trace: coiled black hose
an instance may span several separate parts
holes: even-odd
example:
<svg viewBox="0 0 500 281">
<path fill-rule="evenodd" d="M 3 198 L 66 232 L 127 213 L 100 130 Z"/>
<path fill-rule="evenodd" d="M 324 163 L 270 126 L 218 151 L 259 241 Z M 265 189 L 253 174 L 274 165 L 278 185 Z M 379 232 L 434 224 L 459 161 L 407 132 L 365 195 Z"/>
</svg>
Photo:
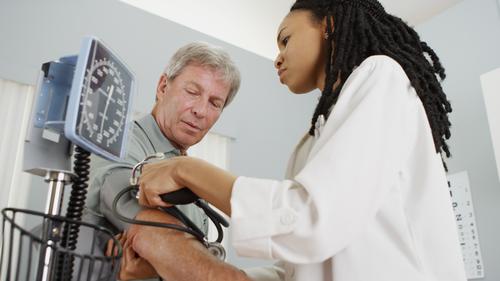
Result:
<svg viewBox="0 0 500 281">
<path fill-rule="evenodd" d="M 73 181 L 71 193 L 68 204 L 66 216 L 67 218 L 72 220 L 81 221 L 85 204 L 90 170 L 90 152 L 76 145 L 74 156 L 74 167 L 73 169 L 76 176 Z M 74 263 L 74 257 L 63 256 L 59 256 L 57 260 L 58 265 L 56 277 L 56 281 L 62 281 L 71 280 L 72 278 Z M 60 245 L 68 250 L 75 250 L 77 243 L 79 231 L 79 225 L 75 224 L 66 224 L 64 228 L 61 243 Z"/>
</svg>

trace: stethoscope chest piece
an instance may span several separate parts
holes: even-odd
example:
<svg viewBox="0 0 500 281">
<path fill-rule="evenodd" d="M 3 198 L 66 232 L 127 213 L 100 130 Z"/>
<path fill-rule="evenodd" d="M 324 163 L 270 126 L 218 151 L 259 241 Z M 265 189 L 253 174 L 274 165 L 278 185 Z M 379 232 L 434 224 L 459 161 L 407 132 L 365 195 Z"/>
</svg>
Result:
<svg viewBox="0 0 500 281">
<path fill-rule="evenodd" d="M 209 242 L 207 248 L 209 252 L 220 260 L 223 261 L 225 261 L 226 256 L 226 252 L 224 248 L 220 243 L 216 242 Z"/>
</svg>

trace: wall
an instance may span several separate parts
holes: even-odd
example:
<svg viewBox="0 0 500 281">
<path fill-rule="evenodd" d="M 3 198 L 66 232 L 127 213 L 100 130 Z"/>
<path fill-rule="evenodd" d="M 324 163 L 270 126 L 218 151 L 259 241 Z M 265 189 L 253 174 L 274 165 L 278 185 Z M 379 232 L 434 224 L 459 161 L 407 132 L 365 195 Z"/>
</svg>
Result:
<svg viewBox="0 0 500 281">
<path fill-rule="evenodd" d="M 489 127 L 495 156 L 495 160 L 497 164 L 497 168 L 497 172 L 500 176 L 500 165 L 498 165 L 500 162 L 500 111 L 497 109 L 500 108 L 500 68 L 491 71 L 484 74 L 480 76 L 483 94 L 488 120 Z"/>
<path fill-rule="evenodd" d="M 109 0 L 87 0 L 83 1 L 49 0 L 42 1 L 32 0 L 0 0 L 0 77 L 28 84 L 35 84 L 38 70 L 43 62 L 53 60 L 65 55 L 78 53 L 81 38 L 86 35 L 94 35 L 106 42 L 129 66 L 135 72 L 138 82 L 138 92 L 135 99 L 135 110 L 146 112 L 152 107 L 157 80 L 168 59 L 177 48 L 189 42 L 200 40 L 210 42 L 225 47 L 239 66 L 242 74 L 242 86 L 237 98 L 225 111 L 213 131 L 235 138 L 231 148 L 230 168 L 233 173 L 254 176 L 276 178 L 283 178 L 286 162 L 295 144 L 307 128 L 316 99 L 315 95 L 292 96 L 279 82 L 272 61 L 185 27 L 129 6 L 121 2 Z M 46 192 L 46 186 L 40 178 L 34 178 L 32 191 L 27 204 L 33 209 L 43 210 L 45 206 L 44 200 L 40 200 Z M 230 252 L 229 257 L 238 264 L 252 265 L 257 263 L 246 259 L 235 259 Z M 275 37 L 261 40 L 275 40 Z"/>
<path fill-rule="evenodd" d="M 466 170 L 469 175 L 485 271 L 485 281 L 495 281 L 500 280 L 500 242 L 500 221 L 497 217 L 500 213 L 500 184 L 497 175 L 496 165 L 500 164 L 495 162 L 479 76 L 500 66 L 500 20 L 498 4 L 496 0 L 465 0 L 425 23 L 416 27 L 422 39 L 428 42 L 440 57 L 447 71 L 447 78 L 444 84 L 444 88 L 453 106 L 454 111 L 451 116 L 452 128 L 452 138 L 450 144 L 453 157 L 448 161 L 450 173 Z"/>
<path fill-rule="evenodd" d="M 229 51 L 240 67 L 243 78 L 242 88 L 233 104 L 227 109 L 214 129 L 218 133 L 230 136 L 235 139 L 231 147 L 230 167 L 234 173 L 255 176 L 281 178 L 288 155 L 297 140 L 307 126 L 313 106 L 316 101 L 314 95 L 294 97 L 278 81 L 271 61 L 201 33 L 149 14 L 117 1 L 107 0 L 68 1 L 62 0 L 30 1 L 26 0 L 0 0 L 0 77 L 28 84 L 34 84 L 39 67 L 43 62 L 79 52 L 80 37 L 92 34 L 102 39 L 116 51 L 135 72 L 139 84 L 135 107 L 138 111 L 146 111 L 151 107 L 156 82 L 169 56 L 180 46 L 190 41 L 201 40 L 224 46 Z M 454 157 L 448 161 L 451 173 L 467 170 L 470 177 L 486 275 L 485 281 L 500 281 L 500 244 L 496 242 L 500 236 L 500 221 L 496 217 L 499 213 L 500 188 L 481 90 L 479 76 L 500 66 L 500 20 L 497 0 L 465 0 L 417 28 L 421 35 L 438 53 L 447 69 L 448 78 L 443 85 L 454 107 L 451 147 Z M 45 202 L 39 199 L 47 191 L 41 179 L 35 178 L 33 192 L 36 196 L 31 196 L 28 204 L 31 208 L 42 210 Z M 229 258 L 237 264 L 251 265 L 257 263 L 246 259 L 236 259 L 231 252 Z"/>
<path fill-rule="evenodd" d="M 281 21 L 282 17 L 287 14 L 294 0 L 253 0 L 249 1 L 219 0 L 202 1 L 196 0 L 170 0 L 166 1 L 162 0 L 120 0 L 126 3 L 193 29 L 228 42 L 247 50 L 252 50 L 253 52 L 269 59 L 275 59 L 277 49 L 275 40 L 260 40 L 263 38 L 272 38 L 276 36 L 276 31 Z M 207 15 L 211 15 L 209 19 L 207 21 Z"/>
</svg>

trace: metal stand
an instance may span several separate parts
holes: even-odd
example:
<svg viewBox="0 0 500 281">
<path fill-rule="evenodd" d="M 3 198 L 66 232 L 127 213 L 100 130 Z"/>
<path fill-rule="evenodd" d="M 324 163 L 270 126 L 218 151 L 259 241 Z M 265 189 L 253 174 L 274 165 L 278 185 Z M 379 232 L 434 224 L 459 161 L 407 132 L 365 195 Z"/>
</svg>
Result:
<svg viewBox="0 0 500 281">
<path fill-rule="evenodd" d="M 125 118 L 130 110 L 130 97 L 134 83 L 134 77 L 127 68 L 112 52 L 94 37 L 84 39 L 80 54 L 45 63 L 41 67 L 36 92 L 36 102 L 34 103 L 24 145 L 23 171 L 45 178 L 49 185 L 48 196 L 45 213 L 13 208 L 3 208 L 2 239 L 0 258 L 0 280 L 54 281 L 79 280 L 115 280 L 122 249 L 119 243 L 107 229 L 81 221 L 86 197 L 90 157 L 90 151 L 114 160 L 123 156 L 126 134 Z M 108 93 L 100 128 L 102 134 L 104 120 L 112 121 L 115 115 L 124 120 L 111 138 L 120 139 L 112 148 L 105 149 L 95 145 L 96 138 L 79 132 L 86 122 L 79 119 L 86 111 L 100 108 L 100 100 L 84 100 L 97 90 Z M 74 181 L 66 215 L 61 217 L 61 211 L 65 185 Z M 118 104 L 122 111 L 107 110 L 114 88 L 121 96 Z M 95 89 L 87 85 L 97 77 L 92 72 L 96 70 L 110 75 L 104 78 Z M 91 239 L 91 246 L 86 246 L 78 244 L 80 229 Z M 110 239 L 113 243 L 113 257 L 104 256 L 105 245 Z M 71 157 L 73 145 L 76 143 L 73 166 L 75 173 L 72 173 Z M 38 228 L 30 229 L 22 224 L 31 224 L 36 220 Z M 107 63 L 101 70 L 100 60 Z M 125 103 L 128 108 L 122 108 Z"/>
<path fill-rule="evenodd" d="M 54 264 L 54 257 L 53 248 L 56 243 L 60 241 L 62 232 L 61 223 L 56 223 L 46 219 L 43 231 L 43 240 L 47 241 L 45 246 L 41 249 L 39 261 L 44 265 L 39 267 L 39 271 L 37 275 L 37 280 L 48 281 L 50 276 L 53 276 Z M 49 193 L 45 213 L 49 215 L 57 216 L 61 215 L 61 211 L 64 193 L 64 186 L 71 182 L 71 174 L 67 172 L 55 171 L 48 171 L 44 181 L 49 182 Z"/>
<path fill-rule="evenodd" d="M 64 171 L 49 171 L 45 177 L 45 181 L 49 183 L 49 191 L 47 204 L 46 209 L 46 213 L 50 215 L 60 215 L 63 201 L 64 189 L 64 185 L 71 183 L 71 178 L 74 174 Z"/>
<path fill-rule="evenodd" d="M 2 226 L 2 240 L 0 258 L 0 280 L 4 281 L 17 280 L 34 281 L 68 281 L 72 280 L 101 281 L 114 281 L 120 268 L 121 248 L 118 242 L 110 231 L 102 227 L 61 216 L 62 205 L 65 185 L 71 183 L 73 174 L 67 171 L 47 171 L 45 179 L 49 186 L 47 203 L 45 213 L 15 208 L 6 208 L 2 210 L 3 219 Z M 77 229 L 87 234 L 85 238 L 92 239 L 90 244 L 85 243 L 75 248 L 68 247 L 65 240 L 64 229 Z M 105 245 L 101 242 L 113 240 L 113 256 L 104 256 Z M 23 226 L 28 222 L 40 226 L 34 229 Z"/>
</svg>

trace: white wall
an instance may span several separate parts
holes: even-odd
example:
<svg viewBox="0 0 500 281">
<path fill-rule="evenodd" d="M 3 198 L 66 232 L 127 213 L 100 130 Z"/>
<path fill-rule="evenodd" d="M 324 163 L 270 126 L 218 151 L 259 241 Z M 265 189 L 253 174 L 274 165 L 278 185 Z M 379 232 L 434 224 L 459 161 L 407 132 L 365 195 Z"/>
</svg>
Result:
<svg viewBox="0 0 500 281">
<path fill-rule="evenodd" d="M 489 127 L 491 135 L 491 139 L 495 156 L 497 169 L 497 173 L 500 178 L 500 109 L 500 68 L 499 68 L 484 74 L 480 76 L 484 99 L 488 120 Z"/>
<path fill-rule="evenodd" d="M 277 48 L 274 40 L 263 40 L 263 38 L 272 38 L 276 36 L 277 29 L 282 19 L 288 12 L 295 0 L 212 0 L 208 1 L 200 0 L 120 0 L 131 5 L 211 36 L 233 44 L 237 46 L 272 60 L 276 57 Z M 380 0 L 385 9 L 392 14 L 402 18 L 413 26 L 423 22 L 462 0 Z"/>
<path fill-rule="evenodd" d="M 447 71 L 447 77 L 443 86 L 453 106 L 453 111 L 451 115 L 452 129 L 452 137 L 449 143 L 452 156 L 448 161 L 450 173 L 467 170 L 469 176 L 485 271 L 484 281 L 500 281 L 500 221 L 497 217 L 500 213 L 500 187 L 485 106 L 481 89 L 480 76 L 500 66 L 500 17 L 497 0 L 465 0 L 425 23 L 417 26 L 421 39 L 428 42 L 438 55 Z"/>
<path fill-rule="evenodd" d="M 90 34 L 100 37 L 118 53 L 136 73 L 139 87 L 135 110 L 146 111 L 152 106 L 154 91 L 158 77 L 169 57 L 179 46 L 194 40 L 202 40 L 225 46 L 240 67 L 243 78 L 242 88 L 235 101 L 225 112 L 215 128 L 216 132 L 236 138 L 231 147 L 230 165 L 232 173 L 282 179 L 286 160 L 297 139 L 306 129 L 316 100 L 314 95 L 294 97 L 279 83 L 272 65 L 272 61 L 183 26 L 155 16 L 114 0 L 87 0 L 83 1 L 51 0 L 0 0 L 0 77 L 33 85 L 41 63 L 78 52 L 81 37 Z M 454 108 L 451 146 L 453 157 L 449 162 L 450 173 L 467 170 L 469 174 L 485 264 L 486 281 L 500 281 L 500 242 L 500 222 L 498 218 L 500 202 L 500 188 L 479 76 L 500 66 L 500 20 L 497 0 L 465 0 L 457 5 L 417 28 L 421 35 L 436 51 L 447 69 L 448 77 L 444 84 Z M 34 179 L 34 196 L 30 196 L 28 205 L 36 209 L 43 209 L 45 203 L 39 199 L 46 189 L 42 179 Z M 238 264 L 253 265 L 253 261 L 237 259 L 230 253 L 230 258 Z M 275 41 L 274 37 L 261 39 Z"/>
<path fill-rule="evenodd" d="M 274 178 L 283 178 L 288 156 L 298 140 L 308 127 L 316 99 L 314 95 L 291 95 L 288 90 L 279 83 L 272 61 L 183 26 L 145 12 L 115 0 L 81 0 L 77 1 L 57 0 L 0 0 L 0 77 L 28 84 L 34 84 L 39 70 L 42 63 L 78 52 L 81 38 L 86 35 L 95 35 L 107 43 L 135 72 L 138 82 L 138 90 L 135 100 L 134 110 L 148 112 L 152 106 L 157 81 L 168 59 L 176 49 L 189 42 L 199 40 L 205 41 L 225 47 L 234 59 L 242 74 L 242 87 L 235 100 L 224 112 L 214 129 L 215 132 L 235 138 L 231 145 L 229 164 L 234 174 Z M 46 185 L 41 178 L 34 178 L 33 183 L 33 193 L 29 196 L 27 204 L 32 209 L 44 210 L 45 204 L 42 199 L 47 190 Z M 229 257 L 239 265 L 255 265 L 253 261 L 245 259 L 237 259 L 229 252 Z M 274 37 L 261 39 L 276 41 Z"/>
<path fill-rule="evenodd" d="M 278 27 L 281 21 L 282 17 L 286 15 L 294 0 L 241 0 L 237 1 L 231 0 L 213 0 L 207 1 L 201 0 L 120 0 L 126 3 L 165 18 L 208 35 L 231 43 L 237 46 L 269 59 L 274 59 L 277 53 L 277 49 L 274 38 L 276 37 Z"/>
</svg>

